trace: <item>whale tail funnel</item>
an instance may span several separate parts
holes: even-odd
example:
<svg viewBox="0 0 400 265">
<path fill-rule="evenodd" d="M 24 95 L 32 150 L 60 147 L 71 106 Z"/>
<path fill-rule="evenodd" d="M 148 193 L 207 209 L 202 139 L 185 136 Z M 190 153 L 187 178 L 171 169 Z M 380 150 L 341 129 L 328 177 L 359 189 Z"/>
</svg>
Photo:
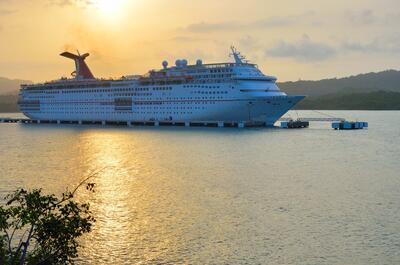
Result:
<svg viewBox="0 0 400 265">
<path fill-rule="evenodd" d="M 81 79 L 95 79 L 95 78 L 86 63 L 85 60 L 89 55 L 89 53 L 84 53 L 86 54 L 80 55 L 78 51 L 78 55 L 73 54 L 69 52 L 64 52 L 59 55 L 74 60 L 76 70 L 71 74 L 76 77 L 74 78 Z"/>
</svg>

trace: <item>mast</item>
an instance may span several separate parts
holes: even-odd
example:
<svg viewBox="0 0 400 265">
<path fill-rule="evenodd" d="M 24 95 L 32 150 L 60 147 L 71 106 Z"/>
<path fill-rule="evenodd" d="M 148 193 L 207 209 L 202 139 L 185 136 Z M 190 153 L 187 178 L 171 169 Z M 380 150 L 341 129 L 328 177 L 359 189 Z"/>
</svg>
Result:
<svg viewBox="0 0 400 265">
<path fill-rule="evenodd" d="M 230 55 L 234 57 L 236 65 L 237 64 L 241 64 L 248 63 L 248 59 L 247 61 L 245 56 L 244 56 L 238 51 L 237 50 L 234 46 L 231 46 L 231 49 L 232 53 Z"/>
</svg>

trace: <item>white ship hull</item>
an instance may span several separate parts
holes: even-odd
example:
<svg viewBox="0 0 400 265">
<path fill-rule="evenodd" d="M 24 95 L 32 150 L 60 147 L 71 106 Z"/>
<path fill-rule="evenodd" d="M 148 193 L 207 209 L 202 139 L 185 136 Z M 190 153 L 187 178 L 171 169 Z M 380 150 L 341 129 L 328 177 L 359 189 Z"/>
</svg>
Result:
<svg viewBox="0 0 400 265">
<path fill-rule="evenodd" d="M 195 102 L 183 104 L 188 108 L 191 106 L 197 107 L 199 105 L 201 109 L 188 112 L 181 111 L 171 112 L 171 114 L 163 114 L 147 109 L 144 112 L 139 109 L 133 109 L 127 112 L 117 112 L 112 109 L 106 108 L 102 110 L 98 108 L 94 111 L 88 111 L 84 113 L 78 111 L 65 114 L 61 110 L 76 108 L 76 102 L 72 107 L 67 105 L 60 106 L 60 111 L 47 111 L 44 103 L 41 111 L 23 112 L 28 117 L 35 120 L 70 121 L 96 121 L 133 122 L 156 121 L 197 122 L 211 121 L 232 122 L 253 122 L 264 123 L 268 126 L 272 126 L 275 122 L 304 97 L 300 96 L 281 96 L 272 98 L 258 99 L 236 100 L 223 102 L 211 101 L 207 104 L 199 104 Z M 181 108 L 181 105 L 170 104 L 165 106 L 170 106 L 172 109 Z"/>
</svg>

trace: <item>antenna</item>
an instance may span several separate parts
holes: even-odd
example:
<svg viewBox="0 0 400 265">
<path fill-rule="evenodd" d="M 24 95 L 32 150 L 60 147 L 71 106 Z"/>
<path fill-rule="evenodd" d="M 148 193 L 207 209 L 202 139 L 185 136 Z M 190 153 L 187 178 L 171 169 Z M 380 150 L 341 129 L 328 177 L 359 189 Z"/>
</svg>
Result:
<svg viewBox="0 0 400 265">
<path fill-rule="evenodd" d="M 229 55 L 234 57 L 236 65 L 237 64 L 245 64 L 249 62 L 246 58 L 247 57 L 243 56 L 240 52 L 238 52 L 236 48 L 232 45 L 231 48 L 232 53 Z"/>
</svg>

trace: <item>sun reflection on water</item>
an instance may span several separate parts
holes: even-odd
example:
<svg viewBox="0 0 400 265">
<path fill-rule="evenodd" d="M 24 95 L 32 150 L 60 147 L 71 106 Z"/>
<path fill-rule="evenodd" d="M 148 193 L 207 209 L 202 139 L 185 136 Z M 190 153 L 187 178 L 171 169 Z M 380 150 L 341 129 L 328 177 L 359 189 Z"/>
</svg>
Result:
<svg viewBox="0 0 400 265">
<path fill-rule="evenodd" d="M 94 172 L 100 169 L 100 171 L 93 181 L 96 185 L 96 192 L 88 199 L 91 204 L 91 208 L 97 220 L 91 233 L 85 237 L 82 243 L 83 247 L 80 257 L 81 261 L 96 263 L 100 261 L 92 258 L 100 258 L 102 263 L 116 262 L 123 263 L 124 257 L 129 256 L 138 262 L 144 262 L 156 259 L 158 255 L 168 250 L 173 241 L 168 235 L 163 238 L 165 234 L 162 221 L 149 214 L 159 203 L 159 197 L 153 178 L 149 184 L 148 179 L 156 177 L 151 171 L 152 158 L 145 154 L 141 153 L 139 145 L 135 140 L 128 136 L 111 132 L 89 132 L 82 137 L 82 161 L 85 161 L 86 172 Z M 101 246 L 92 242 L 104 242 Z M 135 249 L 137 253 L 130 253 L 130 249 Z M 103 260 L 107 252 L 107 260 Z"/>
</svg>

